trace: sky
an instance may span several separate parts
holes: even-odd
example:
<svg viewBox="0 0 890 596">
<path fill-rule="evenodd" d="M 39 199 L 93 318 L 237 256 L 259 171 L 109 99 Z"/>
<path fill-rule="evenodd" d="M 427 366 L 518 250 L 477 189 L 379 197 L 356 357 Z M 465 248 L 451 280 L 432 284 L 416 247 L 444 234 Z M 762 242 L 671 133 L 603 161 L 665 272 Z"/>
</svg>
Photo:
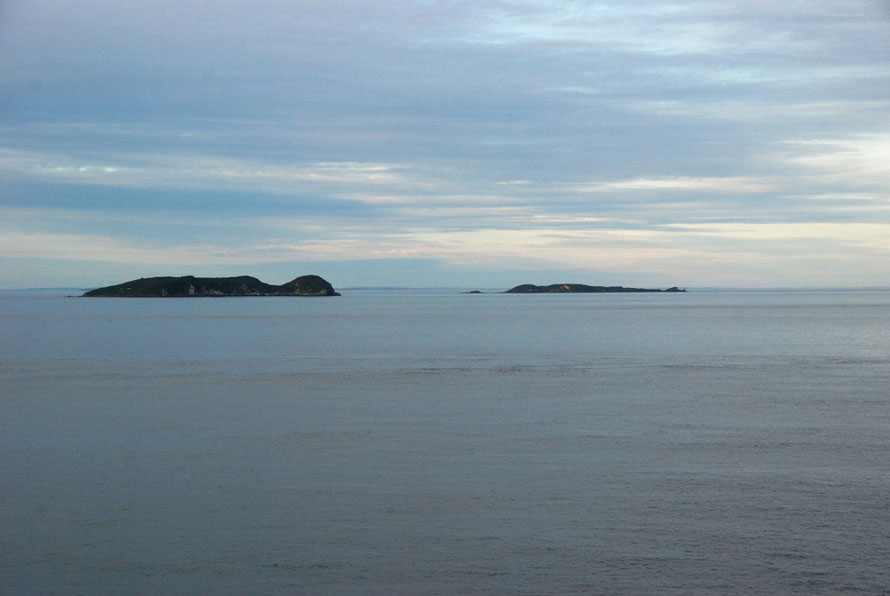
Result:
<svg viewBox="0 0 890 596">
<path fill-rule="evenodd" d="M 663 287 L 837 287 L 890 285 L 890 0 L 684 1 L 405 0 L 241 1 L 0 0 L 0 288 L 95 287 L 153 275 L 251 275 L 275 284 L 314 272 L 338 288 L 364 286 L 506 288 L 522 283 L 577 283 Z"/>
</svg>

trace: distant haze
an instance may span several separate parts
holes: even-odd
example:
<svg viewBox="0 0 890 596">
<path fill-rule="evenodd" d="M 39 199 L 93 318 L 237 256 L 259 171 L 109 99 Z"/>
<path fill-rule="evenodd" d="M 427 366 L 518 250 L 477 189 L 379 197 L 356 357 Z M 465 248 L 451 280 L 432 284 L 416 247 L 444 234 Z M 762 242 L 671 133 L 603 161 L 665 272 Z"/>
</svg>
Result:
<svg viewBox="0 0 890 596">
<path fill-rule="evenodd" d="M 885 0 L 722 1 L 512 1 L 471 2 L 387 1 L 148 2 L 7 0 L 0 10 L 0 288 L 55 286 L 95 287 L 151 275 L 252 275 L 277 284 L 304 274 L 321 274 L 337 288 L 368 285 L 495 287 L 557 283 L 645 286 L 843 286 L 890 285 L 890 4 Z"/>
</svg>

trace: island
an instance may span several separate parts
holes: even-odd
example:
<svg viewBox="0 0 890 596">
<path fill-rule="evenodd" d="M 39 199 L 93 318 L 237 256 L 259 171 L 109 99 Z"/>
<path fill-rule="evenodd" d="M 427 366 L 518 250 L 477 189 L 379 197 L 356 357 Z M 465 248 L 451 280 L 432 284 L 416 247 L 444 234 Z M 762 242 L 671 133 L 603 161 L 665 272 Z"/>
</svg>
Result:
<svg viewBox="0 0 890 596">
<path fill-rule="evenodd" d="M 94 289 L 83 294 L 84 297 L 215 297 L 238 296 L 303 296 L 307 297 L 328 296 L 340 296 L 328 281 L 316 275 L 304 275 L 282 285 L 271 285 L 249 276 L 225 277 L 197 277 L 191 276 L 142 278 L 115 285 Z"/>
<path fill-rule="evenodd" d="M 553 284 L 544 286 L 529 284 L 523 284 L 506 291 L 505 293 L 515 293 L 519 294 L 528 293 L 618 293 L 641 292 L 684 292 L 687 290 L 674 287 L 663 289 L 630 288 L 621 286 L 594 286 L 582 284 Z"/>
</svg>

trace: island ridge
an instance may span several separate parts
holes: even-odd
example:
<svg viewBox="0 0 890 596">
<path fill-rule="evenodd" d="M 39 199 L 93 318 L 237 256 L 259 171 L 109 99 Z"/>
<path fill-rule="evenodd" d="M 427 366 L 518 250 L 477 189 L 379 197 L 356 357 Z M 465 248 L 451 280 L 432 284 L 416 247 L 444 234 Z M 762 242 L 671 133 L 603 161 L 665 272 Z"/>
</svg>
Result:
<svg viewBox="0 0 890 596">
<path fill-rule="evenodd" d="M 203 277 L 186 276 L 180 277 L 152 277 L 129 281 L 121 284 L 94 289 L 83 294 L 84 297 L 214 297 L 237 296 L 340 296 L 329 282 L 316 275 L 304 275 L 282 285 L 271 285 L 249 276 L 227 277 Z"/>
<path fill-rule="evenodd" d="M 685 289 L 681 289 L 675 286 L 664 290 L 660 289 L 632 288 L 620 286 L 593 286 L 582 284 L 554 284 L 543 286 L 531 284 L 523 284 L 510 289 L 505 293 L 611 293 L 634 292 L 685 292 Z"/>
</svg>

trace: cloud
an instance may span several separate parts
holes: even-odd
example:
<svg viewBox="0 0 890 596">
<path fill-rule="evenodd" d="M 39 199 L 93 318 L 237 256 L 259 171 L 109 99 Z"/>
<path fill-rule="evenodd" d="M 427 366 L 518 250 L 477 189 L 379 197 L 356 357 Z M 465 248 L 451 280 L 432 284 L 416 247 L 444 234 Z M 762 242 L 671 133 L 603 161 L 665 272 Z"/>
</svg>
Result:
<svg viewBox="0 0 890 596">
<path fill-rule="evenodd" d="M 411 186 L 404 174 L 405 167 L 395 164 L 349 162 L 281 163 L 207 154 L 171 154 L 167 153 L 131 154 L 122 157 L 82 158 L 60 153 L 44 153 L 0 147 L 0 170 L 12 174 L 21 174 L 40 179 L 77 184 L 119 186 L 137 188 L 205 188 L 235 190 L 260 190 L 276 193 L 292 192 L 296 189 L 316 185 Z"/>
<path fill-rule="evenodd" d="M 864 277 L 886 263 L 884 229 L 890 198 L 890 109 L 886 1 L 803 0 L 790 3 L 732 0 L 659 1 L 499 0 L 483 3 L 273 0 L 255 5 L 164 0 L 136 5 L 105 0 L 48 4 L 15 0 L 4 4 L 0 50 L 7 59 L 0 68 L 0 162 L 3 247 L 24 259 L 76 259 L 141 264 L 199 261 L 225 266 L 293 260 L 423 259 L 496 272 L 506 267 L 641 272 L 684 271 L 710 282 L 735 266 L 760 279 L 781 280 L 776 263 L 791 263 L 814 279 L 832 279 L 828 271 Z M 832 267 L 812 265 L 813 254 Z"/>
<path fill-rule="evenodd" d="M 703 119 L 719 121 L 750 123 L 765 123 L 783 120 L 787 122 L 811 121 L 815 119 L 826 119 L 830 122 L 847 123 L 853 118 L 874 114 L 875 118 L 870 120 L 872 126 L 886 119 L 883 115 L 890 106 L 890 102 L 883 100 L 870 100 L 866 99 L 801 101 L 797 98 L 783 100 L 775 98 L 757 98 L 744 100 L 720 98 L 704 101 L 688 98 L 677 100 L 643 100 L 626 104 L 624 108 L 655 116 Z"/>
<path fill-rule="evenodd" d="M 814 176 L 824 183 L 841 184 L 851 188 L 879 188 L 888 192 L 886 198 L 890 201 L 890 189 L 887 184 L 890 179 L 890 132 L 859 134 L 848 138 L 793 141 L 787 142 L 787 150 L 782 157 L 787 164 L 805 169 L 808 175 Z"/>
<path fill-rule="evenodd" d="M 837 245 L 862 248 L 878 252 L 890 252 L 890 223 L 822 223 L 818 222 L 796 223 L 730 223 L 719 222 L 711 223 L 672 224 L 665 227 L 702 236 L 769 243 L 775 241 L 821 241 Z"/>
<path fill-rule="evenodd" d="M 639 178 L 624 180 L 593 182 L 569 188 L 574 192 L 602 193 L 607 192 L 659 191 L 708 191 L 724 193 L 743 193 L 764 192 L 773 188 L 771 184 L 766 180 L 749 177 L 697 177 L 684 176 L 678 177 Z"/>
</svg>

